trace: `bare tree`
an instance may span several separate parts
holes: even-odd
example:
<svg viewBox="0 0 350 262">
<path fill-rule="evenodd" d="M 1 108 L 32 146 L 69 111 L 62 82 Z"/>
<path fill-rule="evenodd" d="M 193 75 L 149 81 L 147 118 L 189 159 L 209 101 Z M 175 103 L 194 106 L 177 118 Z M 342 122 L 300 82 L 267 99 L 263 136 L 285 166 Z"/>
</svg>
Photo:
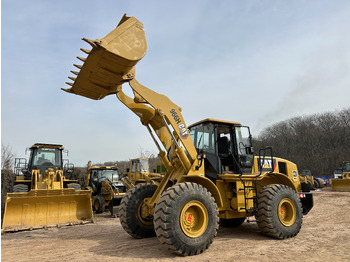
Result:
<svg viewBox="0 0 350 262">
<path fill-rule="evenodd" d="M 8 145 L 1 145 L 1 169 L 12 169 L 12 168 L 14 164 L 15 155 L 12 150 L 12 148 Z"/>
<path fill-rule="evenodd" d="M 350 156 L 350 108 L 335 112 L 330 112 L 306 116 L 295 117 L 275 124 L 265 129 L 258 138 L 254 140 L 256 149 L 259 149 L 268 146 L 272 146 L 275 155 L 289 160 L 297 164 L 299 169 L 310 169 L 315 176 L 331 176 L 334 168 L 338 167 L 343 160 L 347 160 Z"/>
</svg>

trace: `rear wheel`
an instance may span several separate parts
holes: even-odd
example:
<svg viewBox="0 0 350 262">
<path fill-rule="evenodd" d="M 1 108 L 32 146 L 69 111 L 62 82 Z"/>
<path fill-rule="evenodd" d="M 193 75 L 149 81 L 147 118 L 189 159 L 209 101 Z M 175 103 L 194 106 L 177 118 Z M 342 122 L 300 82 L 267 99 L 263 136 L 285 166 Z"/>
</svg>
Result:
<svg viewBox="0 0 350 262">
<path fill-rule="evenodd" d="M 258 195 L 258 201 L 257 224 L 265 234 L 278 239 L 283 239 L 295 236 L 299 233 L 302 223 L 302 210 L 301 203 L 296 193 L 288 186 L 277 184 L 264 186 Z"/>
<path fill-rule="evenodd" d="M 164 192 L 156 205 L 154 217 L 154 224 L 157 237 L 171 251 L 184 256 L 199 254 L 203 252 L 209 247 L 217 233 L 219 219 L 218 216 L 217 206 L 213 197 L 207 189 L 195 183 L 186 182 L 177 184 L 171 187 Z"/>
<path fill-rule="evenodd" d="M 324 186 L 324 180 L 320 178 L 316 178 L 316 180 L 317 180 L 319 184 L 319 188 L 323 188 Z"/>
<path fill-rule="evenodd" d="M 97 196 L 96 197 L 94 201 L 93 208 L 96 213 L 103 213 L 105 210 L 105 201 L 103 197 L 99 195 Z"/>
<path fill-rule="evenodd" d="M 19 192 L 28 192 L 28 185 L 24 184 L 17 184 L 13 186 L 13 191 L 14 193 Z"/>
<path fill-rule="evenodd" d="M 74 188 L 76 190 L 81 190 L 81 185 L 77 183 L 70 183 L 66 185 L 68 186 L 66 187 L 70 188 Z"/>
<path fill-rule="evenodd" d="M 119 214 L 119 218 L 122 226 L 127 233 L 136 238 L 144 238 L 151 237 L 155 236 L 155 233 L 153 223 L 153 215 L 150 214 L 149 209 L 144 200 L 148 198 L 152 197 L 157 188 L 157 186 L 153 184 L 148 184 L 142 183 L 137 185 L 128 191 L 123 197 L 118 210 Z"/>
</svg>

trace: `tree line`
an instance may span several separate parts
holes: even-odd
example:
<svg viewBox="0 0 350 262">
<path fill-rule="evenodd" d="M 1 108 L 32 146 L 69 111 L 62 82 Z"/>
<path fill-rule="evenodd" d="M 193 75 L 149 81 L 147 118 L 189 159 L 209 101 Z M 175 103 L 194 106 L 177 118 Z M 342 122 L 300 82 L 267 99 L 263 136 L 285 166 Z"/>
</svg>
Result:
<svg viewBox="0 0 350 262">
<path fill-rule="evenodd" d="M 350 108 L 342 109 L 344 110 L 303 116 L 295 117 L 277 123 L 265 128 L 257 138 L 253 139 L 253 144 L 255 149 L 263 148 L 270 145 L 273 149 L 273 155 L 289 160 L 297 164 L 299 171 L 306 169 L 311 170 L 313 176 L 329 176 L 333 175 L 333 170 L 341 166 L 342 161 L 346 160 L 350 160 Z"/>
</svg>

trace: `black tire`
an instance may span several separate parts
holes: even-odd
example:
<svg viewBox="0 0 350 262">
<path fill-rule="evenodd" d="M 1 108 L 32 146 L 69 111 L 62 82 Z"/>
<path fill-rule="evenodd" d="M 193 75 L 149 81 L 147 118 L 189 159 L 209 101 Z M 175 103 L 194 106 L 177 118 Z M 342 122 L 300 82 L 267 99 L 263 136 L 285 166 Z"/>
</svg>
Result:
<svg viewBox="0 0 350 262">
<path fill-rule="evenodd" d="M 279 239 L 284 239 L 296 236 L 300 231 L 302 224 L 302 208 L 301 203 L 296 193 L 288 186 L 277 184 L 272 184 L 262 188 L 258 195 L 258 210 L 256 218 L 257 219 L 257 223 L 260 228 L 266 235 Z"/>
<path fill-rule="evenodd" d="M 105 201 L 103 197 L 99 195 L 95 198 L 93 205 L 93 209 L 97 214 L 99 213 L 103 213 L 105 210 Z"/>
<path fill-rule="evenodd" d="M 217 233 L 219 223 L 217 205 L 211 194 L 207 189 L 200 185 L 195 183 L 186 182 L 177 184 L 167 189 L 160 198 L 156 206 L 154 216 L 154 224 L 157 237 L 170 251 L 183 256 L 200 254 L 208 249 Z"/>
<path fill-rule="evenodd" d="M 220 225 L 224 227 L 237 227 L 239 226 L 245 221 L 246 217 L 244 217 L 242 218 L 225 219 L 220 219 Z"/>
<path fill-rule="evenodd" d="M 316 188 L 320 188 L 320 184 L 318 180 L 316 179 L 314 179 L 314 187 Z"/>
<path fill-rule="evenodd" d="M 66 187 L 70 188 L 74 188 L 76 190 L 81 190 L 81 185 L 77 183 L 70 183 L 66 185 L 68 186 Z"/>
<path fill-rule="evenodd" d="M 128 191 L 123 197 L 118 210 L 119 214 L 119 218 L 122 226 L 127 233 L 136 238 L 143 238 L 154 237 L 155 233 L 153 223 L 153 216 L 149 215 L 147 211 L 147 207 L 144 203 L 144 199 L 152 197 L 157 188 L 157 185 L 151 184 L 142 183 L 137 185 Z"/>
<path fill-rule="evenodd" d="M 28 185 L 24 184 L 17 184 L 13 186 L 13 191 L 11 191 L 15 193 L 20 192 L 28 192 Z"/>
<path fill-rule="evenodd" d="M 319 184 L 319 188 L 324 188 L 324 180 L 320 178 L 316 178 L 316 180 L 317 180 Z"/>
</svg>

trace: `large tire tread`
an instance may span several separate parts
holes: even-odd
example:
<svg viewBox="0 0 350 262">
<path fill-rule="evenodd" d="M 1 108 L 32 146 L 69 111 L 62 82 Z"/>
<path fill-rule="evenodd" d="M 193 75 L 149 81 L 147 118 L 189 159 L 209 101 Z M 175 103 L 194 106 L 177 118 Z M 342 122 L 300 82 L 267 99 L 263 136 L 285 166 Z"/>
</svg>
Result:
<svg viewBox="0 0 350 262">
<path fill-rule="evenodd" d="M 137 212 L 138 208 L 137 204 L 143 201 L 143 199 L 148 197 L 152 197 L 157 188 L 157 186 L 153 184 L 140 183 L 126 192 L 121 201 L 118 212 L 120 222 L 124 230 L 130 235 L 136 238 L 145 238 L 154 237 L 155 235 L 153 224 L 149 226 L 142 225 L 142 224 L 137 218 Z"/>
<path fill-rule="evenodd" d="M 156 206 L 154 217 L 154 225 L 156 234 L 161 243 L 167 247 L 167 249 L 179 255 L 186 256 L 196 255 L 202 253 L 207 249 L 208 249 L 217 233 L 219 220 L 218 216 L 217 205 L 211 194 L 203 187 L 195 183 L 185 182 L 187 183 L 180 183 L 173 186 L 165 191 L 160 198 Z M 179 240 L 180 239 L 179 235 L 184 235 L 180 227 L 176 226 L 174 221 L 178 221 L 178 217 L 173 213 L 177 214 L 181 210 L 176 209 L 176 204 L 183 198 L 185 198 L 191 194 L 200 194 L 210 209 L 208 214 L 209 220 L 208 226 L 205 233 L 197 239 L 204 238 L 199 241 L 202 243 L 191 245 Z"/>
<path fill-rule="evenodd" d="M 24 184 L 17 184 L 13 186 L 13 191 L 11 191 L 15 193 L 24 192 L 28 192 L 28 185 Z"/>
<path fill-rule="evenodd" d="M 302 224 L 302 210 L 301 203 L 299 199 L 293 190 L 289 187 L 284 185 L 278 184 L 274 184 L 266 186 L 262 189 L 258 195 L 258 204 L 257 223 L 260 229 L 267 235 L 277 239 L 283 239 L 292 237 L 296 236 L 299 232 Z M 282 194 L 288 195 L 292 199 L 296 209 L 296 220 L 292 226 L 288 227 L 283 226 L 281 222 L 278 220 L 276 204 L 277 205 L 279 204 L 275 202 L 277 197 Z"/>
</svg>

